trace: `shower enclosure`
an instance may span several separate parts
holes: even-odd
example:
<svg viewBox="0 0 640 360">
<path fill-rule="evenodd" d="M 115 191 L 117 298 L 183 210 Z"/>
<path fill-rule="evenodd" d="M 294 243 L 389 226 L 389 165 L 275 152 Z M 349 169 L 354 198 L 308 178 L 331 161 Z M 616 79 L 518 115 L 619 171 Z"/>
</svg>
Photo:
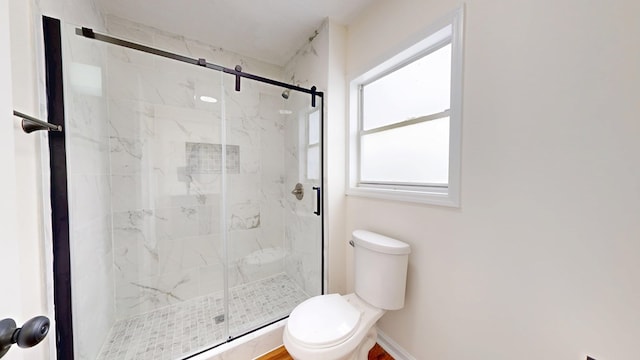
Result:
<svg viewBox="0 0 640 360">
<path fill-rule="evenodd" d="M 61 74 L 64 87 L 62 97 L 48 81 L 50 109 L 57 96 L 64 109 L 62 139 L 51 135 L 52 150 L 61 140 L 63 148 L 51 152 L 52 177 L 67 182 L 68 248 L 56 245 L 53 258 L 65 259 L 64 251 L 68 251 L 70 274 L 65 274 L 61 260 L 55 267 L 58 334 L 73 334 L 59 339 L 58 358 L 93 359 L 183 359 L 221 344 L 286 317 L 299 302 L 323 292 L 322 241 L 322 93 L 262 78 L 200 60 L 178 56 L 150 47 L 140 46 L 46 18 L 44 20 L 48 79 L 54 79 L 56 70 Z M 54 230 L 54 241 L 64 245 L 63 236 Z M 54 228 L 66 226 L 54 215 Z M 56 57 L 56 41 L 61 49 L 61 62 Z"/>
</svg>

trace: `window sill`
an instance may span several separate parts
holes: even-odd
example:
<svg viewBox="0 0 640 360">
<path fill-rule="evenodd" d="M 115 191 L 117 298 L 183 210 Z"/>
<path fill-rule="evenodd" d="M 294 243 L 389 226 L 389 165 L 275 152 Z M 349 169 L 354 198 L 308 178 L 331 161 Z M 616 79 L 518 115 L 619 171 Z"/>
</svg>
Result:
<svg viewBox="0 0 640 360">
<path fill-rule="evenodd" d="M 435 205 L 451 207 L 460 207 L 458 196 L 453 196 L 450 192 L 444 191 L 439 192 L 437 191 L 430 192 L 426 191 L 415 191 L 395 189 L 367 188 L 368 187 L 349 187 L 345 195 L 351 196 L 389 200 Z"/>
</svg>

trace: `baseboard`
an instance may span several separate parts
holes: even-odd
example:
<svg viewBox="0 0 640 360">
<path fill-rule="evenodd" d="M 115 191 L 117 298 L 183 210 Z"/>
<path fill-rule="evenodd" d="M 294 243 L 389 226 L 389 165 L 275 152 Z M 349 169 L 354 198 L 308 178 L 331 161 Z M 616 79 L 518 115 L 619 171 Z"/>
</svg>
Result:
<svg viewBox="0 0 640 360">
<path fill-rule="evenodd" d="M 398 344 L 377 327 L 377 341 L 380 346 L 390 355 L 396 360 L 416 360 L 416 358 L 411 355 Z"/>
</svg>

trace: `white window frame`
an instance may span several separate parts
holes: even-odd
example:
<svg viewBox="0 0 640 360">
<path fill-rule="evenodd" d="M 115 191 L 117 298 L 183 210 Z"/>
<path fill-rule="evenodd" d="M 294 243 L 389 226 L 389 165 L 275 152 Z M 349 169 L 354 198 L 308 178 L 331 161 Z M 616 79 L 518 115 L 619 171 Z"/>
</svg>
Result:
<svg viewBox="0 0 640 360">
<path fill-rule="evenodd" d="M 464 8 L 460 7 L 420 33 L 418 41 L 410 42 L 410 46 L 406 47 L 378 65 L 351 80 L 349 95 L 349 130 L 348 143 L 349 153 L 347 169 L 347 195 L 369 197 L 456 207 L 460 207 L 460 187 L 462 99 L 463 43 L 463 28 Z M 363 134 L 360 114 L 361 108 L 361 100 L 360 91 L 363 86 L 441 47 L 443 43 L 448 43 L 450 38 L 452 49 L 450 108 L 448 114 L 450 119 L 449 136 L 449 170 L 447 186 L 406 186 L 401 184 L 381 183 L 361 183 L 359 178 L 360 164 L 360 139 Z"/>
</svg>

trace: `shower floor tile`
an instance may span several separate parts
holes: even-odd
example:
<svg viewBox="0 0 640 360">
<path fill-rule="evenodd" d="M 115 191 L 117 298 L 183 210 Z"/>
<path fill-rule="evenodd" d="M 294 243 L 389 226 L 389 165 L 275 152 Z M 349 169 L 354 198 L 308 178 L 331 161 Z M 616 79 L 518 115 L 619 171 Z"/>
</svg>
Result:
<svg viewBox="0 0 640 360">
<path fill-rule="evenodd" d="M 218 292 L 213 294 L 189 300 L 144 314 L 118 321 L 114 324 L 98 359 L 103 360 L 142 360 L 146 359 L 161 360 L 175 360 L 226 340 L 225 333 L 226 320 L 224 316 L 224 292 Z M 295 306 L 309 297 L 306 293 L 285 274 L 279 274 L 271 277 L 229 289 L 229 333 L 235 336 L 289 314 Z"/>
</svg>

